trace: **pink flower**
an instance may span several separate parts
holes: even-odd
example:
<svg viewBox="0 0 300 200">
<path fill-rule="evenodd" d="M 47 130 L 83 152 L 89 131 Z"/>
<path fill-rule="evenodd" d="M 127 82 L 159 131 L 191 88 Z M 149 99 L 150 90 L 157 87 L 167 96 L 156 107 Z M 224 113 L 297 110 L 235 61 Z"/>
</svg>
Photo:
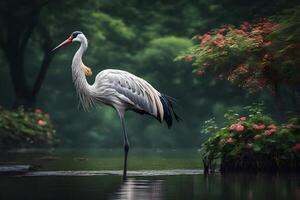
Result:
<svg viewBox="0 0 300 200">
<path fill-rule="evenodd" d="M 247 68 L 249 68 L 247 64 L 241 63 L 243 64 L 240 64 L 237 68 L 240 73 L 247 73 L 249 69 Z"/>
<path fill-rule="evenodd" d="M 276 132 L 276 129 L 271 129 L 269 130 L 265 130 L 264 134 L 267 135 L 271 135 Z"/>
<path fill-rule="evenodd" d="M 263 136 L 259 134 L 258 134 L 254 136 L 255 141 L 256 140 L 261 138 Z"/>
<path fill-rule="evenodd" d="M 221 28 L 217 30 L 218 33 L 222 33 L 222 32 L 226 31 L 226 28 Z"/>
<path fill-rule="evenodd" d="M 295 144 L 292 148 L 292 150 L 297 151 L 299 151 L 300 149 L 300 143 Z"/>
<path fill-rule="evenodd" d="M 47 123 L 46 122 L 40 119 L 37 121 L 37 123 L 39 126 L 43 126 Z"/>
<path fill-rule="evenodd" d="M 227 143 L 231 144 L 235 142 L 235 140 L 231 137 L 230 137 L 226 140 L 226 144 Z"/>
<path fill-rule="evenodd" d="M 237 125 L 238 124 L 232 124 L 229 129 L 231 130 L 235 130 Z"/>
<path fill-rule="evenodd" d="M 269 46 L 273 43 L 270 41 L 266 42 L 265 41 L 264 46 Z"/>
<path fill-rule="evenodd" d="M 245 129 L 243 125 L 236 123 L 238 124 L 232 124 L 229 128 L 229 130 L 239 132 L 243 132 Z"/>
<path fill-rule="evenodd" d="M 266 60 L 270 58 L 270 56 L 267 52 L 266 55 L 265 53 L 263 58 Z"/>
<path fill-rule="evenodd" d="M 253 124 L 252 128 L 253 126 L 253 129 L 257 130 L 261 130 L 265 129 L 266 126 L 263 124 Z"/>
<path fill-rule="evenodd" d="M 274 133 L 278 130 L 276 129 L 270 129 L 271 134 L 272 133 Z"/>
<path fill-rule="evenodd" d="M 241 117 L 240 120 L 242 121 L 246 121 L 246 117 Z"/>
<path fill-rule="evenodd" d="M 243 132 L 245 128 L 244 127 L 243 125 L 239 124 L 237 124 L 235 128 L 236 131 L 239 132 Z"/>
<path fill-rule="evenodd" d="M 42 114 L 42 110 L 38 108 L 36 108 L 35 111 L 36 114 Z"/>
<path fill-rule="evenodd" d="M 188 62 L 192 62 L 193 60 L 193 56 L 191 55 L 187 55 L 185 58 L 186 61 Z"/>
<path fill-rule="evenodd" d="M 288 124 L 287 123 L 285 127 L 288 129 L 290 129 L 294 127 L 295 126 L 291 123 Z"/>
<path fill-rule="evenodd" d="M 274 124 L 269 125 L 267 128 L 270 129 L 277 129 L 277 126 Z"/>
<path fill-rule="evenodd" d="M 271 135 L 277 131 L 277 126 L 274 124 L 269 125 L 267 128 L 269 129 L 265 131 L 264 134 L 267 135 Z"/>
</svg>

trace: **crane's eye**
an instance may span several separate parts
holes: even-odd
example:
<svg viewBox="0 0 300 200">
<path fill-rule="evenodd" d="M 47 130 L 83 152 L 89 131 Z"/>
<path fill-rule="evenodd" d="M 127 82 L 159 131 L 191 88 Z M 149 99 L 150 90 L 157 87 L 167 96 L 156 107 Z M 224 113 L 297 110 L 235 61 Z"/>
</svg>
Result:
<svg viewBox="0 0 300 200">
<path fill-rule="evenodd" d="M 83 33 L 79 31 L 76 31 L 72 33 L 73 38 L 74 38 L 78 37 L 76 36 Z"/>
</svg>

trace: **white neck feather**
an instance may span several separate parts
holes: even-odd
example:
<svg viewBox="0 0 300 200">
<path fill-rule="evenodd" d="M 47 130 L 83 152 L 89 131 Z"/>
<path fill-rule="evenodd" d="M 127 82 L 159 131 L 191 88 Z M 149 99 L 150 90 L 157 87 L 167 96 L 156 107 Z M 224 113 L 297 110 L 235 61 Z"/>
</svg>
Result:
<svg viewBox="0 0 300 200">
<path fill-rule="evenodd" d="M 91 87 L 87 81 L 84 72 L 84 65 L 82 61 L 82 57 L 87 48 L 88 44 L 86 38 L 82 36 L 82 40 L 80 42 L 81 44 L 79 48 L 75 54 L 73 58 L 72 65 L 72 75 L 73 81 L 75 85 L 76 91 L 79 97 L 81 104 L 85 110 L 86 110 L 93 105 L 93 100 L 91 91 Z"/>
</svg>

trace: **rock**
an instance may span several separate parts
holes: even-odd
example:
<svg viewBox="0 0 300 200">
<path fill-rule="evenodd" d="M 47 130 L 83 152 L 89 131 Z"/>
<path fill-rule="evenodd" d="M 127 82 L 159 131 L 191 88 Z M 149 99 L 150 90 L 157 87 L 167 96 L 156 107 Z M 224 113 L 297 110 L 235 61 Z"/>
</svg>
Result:
<svg viewBox="0 0 300 200">
<path fill-rule="evenodd" d="M 49 161 L 61 159 L 59 157 L 53 156 L 43 156 L 45 157 L 41 157 L 40 160 L 45 160 Z"/>
<path fill-rule="evenodd" d="M 33 170 L 33 167 L 30 165 L 0 165 L 0 175 L 19 175 L 24 174 L 28 172 Z"/>
</svg>

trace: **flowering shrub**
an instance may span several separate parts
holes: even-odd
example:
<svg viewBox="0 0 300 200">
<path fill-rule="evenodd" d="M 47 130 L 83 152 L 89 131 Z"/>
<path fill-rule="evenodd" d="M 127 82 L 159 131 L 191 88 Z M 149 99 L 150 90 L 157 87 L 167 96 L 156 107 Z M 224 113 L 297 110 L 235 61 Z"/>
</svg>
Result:
<svg viewBox="0 0 300 200">
<path fill-rule="evenodd" d="M 206 159 L 213 160 L 221 159 L 221 170 L 225 171 L 239 169 L 251 169 L 255 170 L 289 168 L 300 168 L 300 118 L 291 118 L 287 123 L 283 124 L 276 123 L 270 116 L 264 114 L 262 108 L 257 106 L 248 106 L 241 111 L 242 115 L 238 114 L 231 110 L 225 114 L 226 122 L 223 128 L 219 128 L 203 145 L 204 155 Z"/>
<path fill-rule="evenodd" d="M 300 30 L 296 27 L 300 26 L 299 18 L 300 16 L 300 5 L 294 9 L 287 12 L 288 13 L 278 17 L 270 19 L 265 18 L 252 22 L 244 22 L 238 26 L 226 25 L 210 31 L 202 35 L 195 36 L 196 45 L 192 47 L 186 52 L 177 57 L 193 64 L 195 68 L 194 72 L 200 76 L 209 74 L 218 79 L 225 79 L 240 87 L 244 88 L 251 92 L 262 90 L 267 88 L 274 92 L 278 89 L 278 85 L 283 84 L 295 85 L 300 83 L 300 68 L 298 67 L 300 64 Z"/>
<path fill-rule="evenodd" d="M 21 108 L 16 111 L 7 111 L 0 107 L 0 142 L 1 148 L 9 148 L 28 147 L 45 146 L 54 144 L 55 140 L 54 136 L 55 132 L 51 123 L 49 113 L 44 113 L 41 109 L 37 109 L 33 112 L 26 112 Z"/>
</svg>

